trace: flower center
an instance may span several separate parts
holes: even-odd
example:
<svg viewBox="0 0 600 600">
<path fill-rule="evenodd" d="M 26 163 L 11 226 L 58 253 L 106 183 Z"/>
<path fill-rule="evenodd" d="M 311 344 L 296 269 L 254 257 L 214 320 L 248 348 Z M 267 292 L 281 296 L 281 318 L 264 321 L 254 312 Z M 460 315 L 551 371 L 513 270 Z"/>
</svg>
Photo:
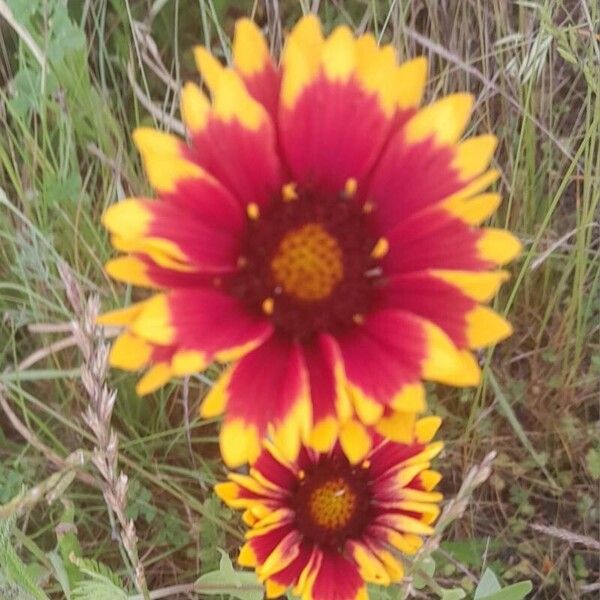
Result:
<svg viewBox="0 0 600 600">
<path fill-rule="evenodd" d="M 311 223 L 302 226 L 285 234 L 281 241 L 277 250 L 271 261 L 271 269 L 275 282 L 281 285 L 284 292 L 302 301 L 311 301 L 322 300 L 330 296 L 336 285 L 342 280 L 344 271 L 342 251 L 336 239 L 325 230 L 321 224 Z"/>
<path fill-rule="evenodd" d="M 322 527 L 333 530 L 345 527 L 350 521 L 355 511 L 357 499 L 356 495 L 345 480 L 341 476 L 325 483 L 313 491 L 309 500 L 309 506 L 312 517 L 317 524 Z"/>
<path fill-rule="evenodd" d="M 370 309 L 377 287 L 382 285 L 382 272 L 378 261 L 381 256 L 377 239 L 370 231 L 364 210 L 351 191 L 340 191 L 338 195 L 318 194 L 309 188 L 294 190 L 291 196 L 287 185 L 280 198 L 276 198 L 264 209 L 249 204 L 245 235 L 241 245 L 237 271 L 219 283 L 229 293 L 238 298 L 251 312 L 266 314 L 274 324 L 277 333 L 303 343 L 310 343 L 318 333 L 325 332 L 335 335 L 353 327 Z"/>
<path fill-rule="evenodd" d="M 335 549 L 342 547 L 347 539 L 359 535 L 367 522 L 370 509 L 370 496 L 367 470 L 360 466 L 355 467 L 350 464 L 344 455 L 336 453 L 332 455 L 322 455 L 317 463 L 308 468 L 299 481 L 292 500 L 296 516 L 296 527 L 309 539 L 318 544 Z"/>
</svg>

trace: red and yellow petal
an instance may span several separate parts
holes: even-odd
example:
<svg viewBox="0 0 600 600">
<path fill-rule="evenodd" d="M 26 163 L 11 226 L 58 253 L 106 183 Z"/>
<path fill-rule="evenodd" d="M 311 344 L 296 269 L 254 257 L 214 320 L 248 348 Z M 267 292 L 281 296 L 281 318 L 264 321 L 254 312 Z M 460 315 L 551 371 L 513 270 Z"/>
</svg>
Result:
<svg viewBox="0 0 600 600">
<path fill-rule="evenodd" d="M 483 348 L 497 343 L 512 335 L 513 329 L 509 322 L 490 308 L 485 306 L 477 306 L 465 315 L 466 325 L 466 340 L 469 348 Z"/>
<path fill-rule="evenodd" d="M 136 386 L 136 393 L 141 396 L 146 395 L 155 391 L 167 384 L 176 374 L 173 368 L 173 360 L 177 353 L 177 348 L 173 346 L 160 346 L 152 345 L 148 369 L 139 380 Z"/>
<path fill-rule="evenodd" d="M 404 443 L 411 443 L 413 440 L 415 424 L 417 420 L 415 412 L 402 411 L 398 411 L 388 408 L 374 426 L 377 432 L 385 438 L 389 439 L 395 442 Z"/>
<path fill-rule="evenodd" d="M 187 148 L 185 154 L 188 159 L 210 173 L 233 194 L 242 206 L 254 204 L 260 207 L 267 205 L 280 189 L 283 182 L 280 161 L 277 154 L 275 127 L 265 107 L 250 94 L 240 74 L 235 69 L 223 68 L 204 48 L 197 48 L 195 53 L 198 66 L 211 90 L 212 102 L 208 109 L 206 100 L 198 89 L 191 87 L 185 91 L 182 101 L 183 112 L 191 138 L 191 148 Z"/>
<path fill-rule="evenodd" d="M 297 457 L 302 440 L 308 435 L 312 419 L 311 406 L 308 390 L 308 378 L 300 346 L 274 336 L 240 360 L 231 370 L 224 385 L 208 395 L 204 402 L 211 405 L 214 393 L 221 398 L 220 403 L 226 407 L 227 415 L 221 431 L 221 449 L 224 460 L 229 466 L 237 466 L 247 461 L 254 462 L 260 453 L 260 440 L 269 430 L 277 446 L 290 461 Z"/>
<path fill-rule="evenodd" d="M 255 23 L 243 17 L 236 22 L 232 48 L 233 62 L 235 68 L 242 78 L 250 95 L 263 105 L 274 121 L 277 115 L 278 102 L 280 83 L 280 74 L 274 65 L 264 36 Z"/>
<path fill-rule="evenodd" d="M 97 321 L 98 325 L 111 326 L 121 326 L 130 324 L 137 318 L 144 308 L 147 301 L 142 301 L 130 305 L 126 307 L 109 311 L 98 316 Z"/>
<path fill-rule="evenodd" d="M 115 280 L 143 287 L 155 288 L 192 287 L 204 286 L 212 283 L 213 275 L 193 271 L 176 269 L 160 266 L 145 254 L 131 254 L 117 257 L 108 261 L 105 265 L 106 273 Z"/>
<path fill-rule="evenodd" d="M 403 531 L 399 531 L 392 527 L 377 524 L 369 527 L 366 533 L 371 537 L 381 540 L 401 553 L 410 556 L 415 554 L 419 551 L 423 544 L 423 537 L 419 534 L 410 533 Z"/>
<path fill-rule="evenodd" d="M 425 409 L 420 402 L 423 397 L 418 381 L 422 379 L 445 382 L 454 385 L 474 385 L 478 383 L 480 375 L 479 369 L 472 359 L 460 352 L 447 335 L 433 323 L 408 312 L 396 310 L 380 310 L 366 317 L 363 324 L 359 326 L 350 334 L 340 337 L 339 341 L 344 363 L 349 392 L 358 415 L 366 424 L 372 424 L 380 420 L 386 405 L 398 411 L 413 412 Z"/>
<path fill-rule="evenodd" d="M 349 462 L 354 465 L 360 463 L 367 455 L 371 449 L 372 445 L 372 438 L 367 428 L 359 420 L 348 420 L 341 425 L 339 433 L 339 441 L 342 449 Z"/>
<path fill-rule="evenodd" d="M 422 443 L 415 440 L 411 443 L 406 444 L 402 443 L 393 443 L 385 439 L 380 443 L 375 445 L 368 457 L 369 463 L 369 475 L 376 481 L 382 478 L 385 479 L 393 476 L 400 469 L 402 469 L 405 462 L 418 455 L 427 447 Z"/>
<path fill-rule="evenodd" d="M 512 260 L 521 251 L 520 243 L 507 231 L 492 229 L 475 229 L 442 208 L 423 212 L 399 226 L 389 237 L 390 250 L 383 260 L 388 271 L 393 273 L 380 297 L 383 306 L 391 306 L 417 314 L 441 327 L 459 348 L 478 348 L 495 343 L 511 334 L 510 325 L 488 308 L 480 306 L 476 302 L 489 300 L 508 275 L 503 271 L 488 272 L 484 270 Z"/>
<path fill-rule="evenodd" d="M 479 257 L 484 261 L 488 261 L 494 265 L 503 265 L 515 259 L 522 252 L 522 243 L 513 235 L 505 230 L 493 228 L 482 229 L 476 244 Z"/>
<path fill-rule="evenodd" d="M 142 396 L 152 393 L 165 385 L 173 378 L 174 374 L 169 362 L 164 361 L 160 361 L 154 363 L 144 374 L 140 379 L 136 385 L 136 393 L 141 396 Z"/>
<path fill-rule="evenodd" d="M 248 532 L 252 534 L 245 545 L 249 548 L 245 552 L 247 556 L 251 552 L 258 568 L 264 563 L 278 546 L 286 537 L 289 533 L 293 531 L 293 527 L 287 522 L 267 529 L 263 532 L 253 529 Z"/>
<path fill-rule="evenodd" d="M 223 361 L 233 360 L 247 353 L 265 341 L 272 334 L 273 326 L 260 316 L 255 316 L 245 311 L 236 299 L 220 292 L 206 288 L 185 289 L 180 287 L 167 294 L 158 294 L 146 303 L 142 311 L 132 323 L 131 328 L 134 333 L 142 338 L 159 345 L 175 344 L 179 347 L 204 353 L 207 362 L 213 359 Z"/>
<path fill-rule="evenodd" d="M 103 216 L 102 223 L 112 235 L 111 241 L 115 248 L 122 251 L 144 253 L 148 256 L 157 264 L 161 266 L 184 272 L 195 270 L 188 262 L 188 258 L 174 241 L 150 234 L 153 221 L 153 214 L 149 207 L 154 203 L 150 200 L 133 198 L 124 200 L 110 207 Z"/>
<path fill-rule="evenodd" d="M 308 441 L 309 445 L 316 450 L 322 452 L 330 450 L 336 441 L 339 430 L 339 423 L 348 420 L 352 413 L 352 408 L 344 386 L 345 379 L 343 371 L 343 364 L 340 352 L 336 342 L 330 335 L 321 334 L 315 342 L 303 346 L 304 358 L 308 374 L 311 399 L 313 410 L 313 424 Z"/>
<path fill-rule="evenodd" d="M 322 37 L 318 23 L 310 17 L 300 22 L 290 36 L 282 60 L 282 89 L 279 125 L 283 152 L 293 180 L 310 183 L 325 193 L 338 193 L 345 189 L 347 181 L 353 181 L 352 193 L 357 183 L 359 194 L 365 177 L 377 158 L 392 126 L 397 109 L 400 84 L 396 85 L 397 66 L 391 48 L 378 49 L 372 36 L 365 36 L 357 41 L 346 26 L 337 27 L 325 41 Z M 313 40 L 309 45 L 303 38 Z"/>
<path fill-rule="evenodd" d="M 295 529 L 294 529 L 285 536 L 260 565 L 257 565 L 256 571 L 259 577 L 263 581 L 286 567 L 298 557 L 300 553 L 300 544 L 303 538 L 301 534 Z"/>
<path fill-rule="evenodd" d="M 133 140 L 141 155 L 145 170 L 152 187 L 159 193 L 173 193 L 181 180 L 204 178 L 206 174 L 201 167 L 187 158 L 187 148 L 183 140 L 173 135 L 146 127 L 136 129 L 133 134 Z"/>
<path fill-rule="evenodd" d="M 356 540 L 349 540 L 346 544 L 346 549 L 358 567 L 360 574 L 364 581 L 386 586 L 390 584 L 391 580 L 388 572 L 384 565 L 372 551 L 364 542 Z"/>
<path fill-rule="evenodd" d="M 386 545 L 379 540 L 375 540 L 367 538 L 365 542 L 375 557 L 379 560 L 386 570 L 391 583 L 396 583 L 402 581 L 404 577 L 404 568 L 403 564 Z"/>
<path fill-rule="evenodd" d="M 243 482 L 228 481 L 215 485 L 215 491 L 220 498 L 228 505 L 236 509 L 246 509 L 252 515 L 253 519 L 252 525 L 270 513 L 281 507 L 281 498 L 266 491 L 262 491 L 264 488 L 253 486 L 253 490 L 245 486 Z"/>
<path fill-rule="evenodd" d="M 426 491 L 430 491 L 434 489 L 437 485 L 441 479 L 441 475 L 439 472 L 427 469 L 420 473 L 413 483 L 417 486 L 418 489 L 422 489 Z"/>
<path fill-rule="evenodd" d="M 425 335 L 417 319 L 407 314 L 394 314 L 386 321 L 387 311 L 366 317 L 364 323 L 348 334 L 338 339 L 343 358 L 349 394 L 353 402 L 357 415 L 368 424 L 373 424 L 380 418 L 386 405 L 392 404 L 403 391 L 404 387 L 412 384 L 421 375 L 421 365 L 427 352 Z M 380 338 L 387 327 L 392 345 Z M 402 336 L 396 335 L 401 330 Z"/>
<path fill-rule="evenodd" d="M 308 577 L 303 592 L 302 598 L 308 600 L 368 600 L 365 583 L 360 574 L 357 566 L 344 557 L 333 552 L 323 551 L 320 564 L 312 576 Z"/>
<path fill-rule="evenodd" d="M 111 364 L 131 371 L 150 365 L 151 367 L 138 384 L 138 393 L 146 394 L 160 387 L 173 377 L 192 374 L 201 371 L 213 360 L 234 360 L 247 353 L 265 341 L 272 334 L 272 325 L 260 317 L 255 317 L 239 309 L 236 300 L 231 297 L 206 288 L 180 288 L 167 294 L 158 294 L 143 302 L 123 310 L 108 313 L 99 318 L 100 323 L 110 325 L 128 325 L 128 330 L 116 342 L 111 353 Z M 223 411 L 223 404 L 216 411 L 213 404 L 211 417 Z"/>
<path fill-rule="evenodd" d="M 125 331 L 116 339 L 112 345 L 109 356 L 109 365 L 128 371 L 135 371 L 144 367 L 149 363 L 153 353 L 153 346 L 144 340 L 134 335 L 127 331 Z"/>
<path fill-rule="evenodd" d="M 466 315 L 476 307 L 477 303 L 463 294 L 455 287 L 425 272 L 398 274 L 389 278 L 382 294 L 382 302 L 384 306 L 401 310 L 414 314 L 434 323 L 446 333 L 458 348 L 467 348 L 467 322 Z"/>
<path fill-rule="evenodd" d="M 193 350 L 182 349 L 174 345 L 159 345 L 148 342 L 126 329 L 113 343 L 109 356 L 109 365 L 128 371 L 133 371 L 148 368 L 137 384 L 136 391 L 141 396 L 154 392 L 175 377 L 194 374 L 206 368 L 207 363 L 203 354 Z"/>
<path fill-rule="evenodd" d="M 400 513 L 388 513 L 377 515 L 375 522 L 376 524 L 395 531 L 401 534 L 411 534 L 419 536 L 430 535 L 433 533 L 433 528 L 428 524 L 419 519 Z"/>
<path fill-rule="evenodd" d="M 394 47 L 390 45 L 379 47 L 373 35 L 366 34 L 359 37 L 356 41 L 356 78 L 367 91 L 376 95 L 380 105 L 386 114 L 391 115 L 400 110 L 401 120 L 407 119 L 420 104 L 424 93 L 427 73 L 427 60 L 422 56 L 397 66 Z M 396 117 L 397 127 L 400 121 Z"/>
<path fill-rule="evenodd" d="M 433 269 L 479 271 L 487 270 L 507 262 L 518 254 L 520 246 L 513 236 L 501 230 L 478 229 L 468 225 L 442 208 L 421 212 L 403 221 L 387 235 L 389 250 L 382 260 L 383 267 L 389 274 L 408 273 Z"/>
<path fill-rule="evenodd" d="M 177 348 L 173 346 L 159 346 L 149 343 L 128 331 L 124 331 L 113 343 L 109 356 L 109 365 L 128 371 L 134 371 L 149 367 L 136 385 L 136 392 L 140 395 L 145 395 L 157 390 L 164 385 L 177 374 L 173 367 L 173 360 L 177 352 Z"/>
<path fill-rule="evenodd" d="M 261 481 L 253 471 L 249 475 L 245 475 L 238 473 L 230 473 L 228 478 L 242 489 L 250 492 L 262 498 L 275 499 L 280 499 L 287 495 L 287 491 L 273 485 L 266 480 Z"/>
<path fill-rule="evenodd" d="M 450 144 L 456 143 L 467 127 L 474 101 L 473 95 L 466 93 L 457 93 L 445 97 L 421 109 L 406 125 L 404 135 L 408 144 L 415 144 L 432 138 L 437 145 Z"/>
<path fill-rule="evenodd" d="M 297 584 L 302 573 L 309 563 L 313 552 L 313 548 L 311 544 L 305 542 L 299 545 L 299 551 L 295 558 L 282 569 L 273 574 L 265 583 L 267 595 L 268 598 L 275 597 L 283 594 L 288 588 L 293 587 Z"/>
<path fill-rule="evenodd" d="M 154 201 L 142 199 L 131 199 L 119 202 L 108 209 L 103 217 L 103 223 L 112 235 L 118 249 L 145 254 L 160 266 L 180 271 L 228 272 L 234 270 L 239 252 L 240 237 L 245 217 L 241 208 L 226 190 L 209 177 L 202 179 L 179 180 L 173 193 L 164 201 Z"/>
<path fill-rule="evenodd" d="M 488 302 L 496 295 L 502 283 L 508 280 L 510 276 L 508 272 L 503 270 L 478 272 L 463 270 L 437 269 L 432 269 L 425 273 L 452 286 L 458 290 L 464 295 L 478 302 Z"/>
<path fill-rule="evenodd" d="M 265 479 L 281 489 L 288 489 L 292 487 L 297 478 L 297 474 L 292 463 L 285 459 L 276 448 L 272 442 L 266 440 L 264 443 L 264 448 L 257 460 L 253 463 L 252 468 L 255 472 L 259 473 Z"/>
<path fill-rule="evenodd" d="M 465 187 L 474 176 L 466 176 L 467 170 L 460 171 L 466 160 L 455 162 L 457 150 L 454 143 L 466 125 L 472 98 L 468 95 L 455 95 L 443 99 L 418 111 L 390 140 L 378 161 L 369 184 L 368 192 L 365 197 L 373 207 L 370 217 L 382 233 L 386 233 L 409 216 L 438 203 Z M 473 166 L 468 173 L 475 171 Z"/>
<path fill-rule="evenodd" d="M 496 193 L 485 193 L 470 197 L 464 197 L 460 194 L 449 198 L 443 201 L 440 206 L 457 218 L 469 225 L 477 226 L 494 214 L 501 202 L 501 196 Z"/>
<path fill-rule="evenodd" d="M 282 105 L 289 108 L 294 105 L 300 93 L 315 80 L 319 71 L 320 58 L 324 40 L 319 20 L 315 15 L 309 14 L 300 19 L 290 33 L 286 41 L 281 60 L 282 71 L 281 94 Z"/>
<path fill-rule="evenodd" d="M 181 93 L 180 106 L 182 119 L 189 133 L 194 134 L 195 132 L 204 130 L 207 124 L 210 112 L 210 102 L 200 87 L 191 82 L 186 82 L 183 87 Z"/>
<path fill-rule="evenodd" d="M 444 98 L 420 110 L 402 126 L 390 141 L 375 168 L 366 197 L 372 209 L 370 217 L 383 234 L 391 230 L 410 216 L 433 206 L 441 204 L 470 224 L 477 224 L 492 213 L 499 203 L 499 196 L 492 194 L 485 195 L 469 204 L 464 200 L 484 189 L 497 177 L 496 171 L 489 171 L 482 175 L 490 162 L 497 143 L 495 136 L 487 134 L 473 137 L 457 143 L 467 124 L 472 104 L 472 97 L 467 94 L 455 94 Z"/>
</svg>

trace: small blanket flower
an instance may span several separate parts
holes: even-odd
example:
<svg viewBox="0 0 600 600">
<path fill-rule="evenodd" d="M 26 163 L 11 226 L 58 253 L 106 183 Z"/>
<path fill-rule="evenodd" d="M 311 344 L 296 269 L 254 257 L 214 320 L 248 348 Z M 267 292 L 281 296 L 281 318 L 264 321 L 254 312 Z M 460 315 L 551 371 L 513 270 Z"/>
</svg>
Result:
<svg viewBox="0 0 600 600">
<path fill-rule="evenodd" d="M 385 585 L 402 580 L 404 572 L 402 556 L 414 554 L 422 545 L 423 537 L 432 533 L 431 525 L 438 515 L 441 495 L 433 490 L 441 476 L 429 469 L 430 461 L 442 448 L 441 442 L 429 443 L 440 423 L 439 417 L 427 417 L 411 424 L 409 443 L 401 444 L 385 440 L 371 430 L 372 448 L 363 461 L 353 465 L 337 443 L 330 452 L 320 453 L 303 446 L 296 461 L 289 462 L 278 447 L 267 440 L 259 457 L 250 467 L 249 475 L 230 473 L 228 482 L 216 485 L 216 493 L 231 507 L 244 510 L 243 518 L 249 527 L 238 561 L 243 565 L 254 568 L 265 585 L 267 597 L 277 597 L 290 588 L 304 600 L 367 600 L 365 581 Z"/>
</svg>

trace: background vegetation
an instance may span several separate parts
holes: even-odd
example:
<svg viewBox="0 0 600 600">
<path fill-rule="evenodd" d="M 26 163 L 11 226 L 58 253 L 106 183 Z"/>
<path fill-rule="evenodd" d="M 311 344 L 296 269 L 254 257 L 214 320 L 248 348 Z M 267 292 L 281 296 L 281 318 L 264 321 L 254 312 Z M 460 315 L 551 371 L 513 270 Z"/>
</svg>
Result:
<svg viewBox="0 0 600 600">
<path fill-rule="evenodd" d="M 15 0 L 0 1 L 0 598 L 179 598 L 194 590 L 212 594 L 241 584 L 236 597 L 261 598 L 254 582 L 233 572 L 226 555 L 235 556 L 242 529 L 238 519 L 210 493 L 211 485 L 225 474 L 218 458 L 215 424 L 196 420 L 196 407 L 211 380 L 210 372 L 141 400 L 133 392 L 134 377 L 118 372 L 109 373 L 109 384 L 118 394 L 111 424 L 120 444 L 113 472 L 103 474 L 91 460 L 91 448 L 102 444 L 81 413 L 106 401 L 100 386 L 103 375 L 92 363 L 104 351 L 88 324 L 94 305 L 84 307 L 78 296 L 99 295 L 104 310 L 127 302 L 132 291 L 107 279 L 101 265 L 112 253 L 98 219 L 105 208 L 120 197 L 148 190 L 129 135 L 141 122 L 178 130 L 178 91 L 183 80 L 197 79 L 190 48 L 201 42 L 227 58 L 234 19 L 247 14 L 269 27 L 273 49 L 302 12 L 317 7 L 327 30 L 342 21 L 395 43 L 401 58 L 424 54 L 430 59 L 429 99 L 457 90 L 469 90 L 478 96 L 472 131 L 495 131 L 501 143 L 495 160 L 504 173 L 499 186 L 505 200 L 493 223 L 509 227 L 524 241 L 525 253 L 513 267 L 513 278 L 497 303 L 515 325 L 515 336 L 484 356 L 487 377 L 479 390 L 431 390 L 432 408 L 446 418 L 441 434 L 449 442 L 439 464 L 447 497 L 456 493 L 469 468 L 492 450 L 498 452 L 491 476 L 476 491 L 464 515 L 447 530 L 441 548 L 421 566 L 420 597 L 460 598 L 473 591 L 489 566 L 505 587 L 525 578 L 533 582 L 533 599 L 597 597 L 600 589 L 600 400 L 600 253 L 598 213 L 600 189 L 600 6 L 594 0 L 321 0 Z M 114 506 L 101 490 L 117 486 L 119 471 L 129 476 L 129 494 Z M 476 597 L 500 598 L 489 570 Z M 501 598 L 522 598 L 526 590 L 513 588 Z M 387 590 L 376 597 L 401 598 L 403 590 Z M 127 540 L 128 520 L 134 520 L 137 537 Z"/>
</svg>

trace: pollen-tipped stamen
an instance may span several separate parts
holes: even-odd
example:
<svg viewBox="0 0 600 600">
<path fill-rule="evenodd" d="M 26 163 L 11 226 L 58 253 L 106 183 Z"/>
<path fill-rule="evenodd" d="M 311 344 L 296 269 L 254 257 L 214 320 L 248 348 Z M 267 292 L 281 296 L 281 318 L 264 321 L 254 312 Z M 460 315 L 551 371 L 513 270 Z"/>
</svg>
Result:
<svg viewBox="0 0 600 600">
<path fill-rule="evenodd" d="M 297 186 L 295 182 L 291 182 L 282 186 L 281 195 L 284 202 L 290 202 L 298 199 Z"/>
<path fill-rule="evenodd" d="M 264 300 L 262 304 L 262 308 L 263 312 L 267 315 L 269 315 L 273 314 L 274 308 L 274 299 L 271 297 L 269 297 Z"/>
<path fill-rule="evenodd" d="M 356 178 L 350 178 L 346 180 L 344 187 L 344 195 L 347 199 L 353 197 L 356 193 L 358 185 Z"/>
<path fill-rule="evenodd" d="M 380 259 L 384 257 L 388 253 L 389 249 L 389 241 L 384 237 L 380 237 L 376 243 L 371 252 L 371 257 L 375 259 Z"/>
<path fill-rule="evenodd" d="M 255 220 L 259 219 L 260 215 L 260 210 L 259 206 L 255 203 L 249 203 L 246 208 L 246 211 L 248 216 L 251 220 Z"/>
</svg>

